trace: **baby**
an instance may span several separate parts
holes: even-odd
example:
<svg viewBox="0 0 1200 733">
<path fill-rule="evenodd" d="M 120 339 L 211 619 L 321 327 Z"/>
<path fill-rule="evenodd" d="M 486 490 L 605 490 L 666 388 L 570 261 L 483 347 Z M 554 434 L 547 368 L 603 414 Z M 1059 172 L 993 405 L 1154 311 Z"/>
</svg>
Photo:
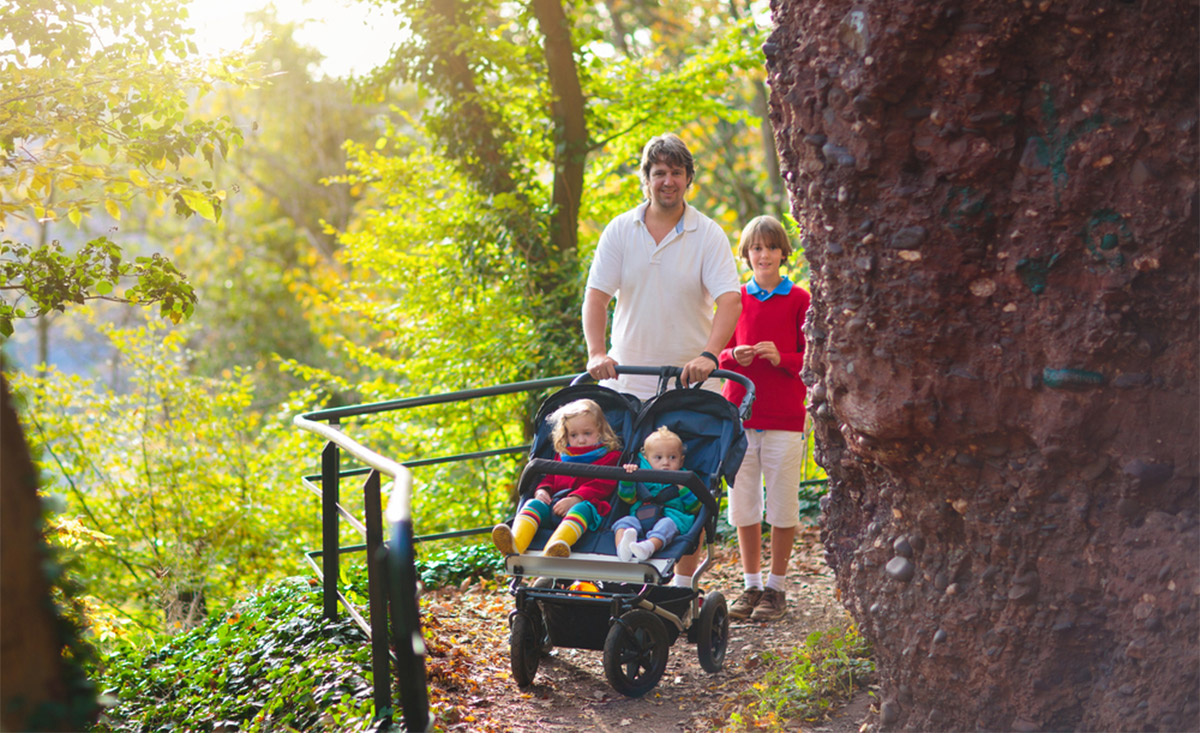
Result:
<svg viewBox="0 0 1200 733">
<path fill-rule="evenodd" d="M 688 488 L 678 485 L 643 482 L 639 484 L 623 481 L 618 485 L 618 495 L 623 501 L 632 505 L 628 514 L 612 524 L 618 557 L 624 561 L 644 561 L 670 542 L 680 533 L 687 532 L 691 527 L 699 508 L 699 500 Z M 638 463 L 623 465 L 627 472 L 643 469 L 668 470 L 682 470 L 685 447 L 680 437 L 665 427 L 660 427 L 645 439 Z M 647 539 L 638 540 L 644 530 Z"/>
</svg>

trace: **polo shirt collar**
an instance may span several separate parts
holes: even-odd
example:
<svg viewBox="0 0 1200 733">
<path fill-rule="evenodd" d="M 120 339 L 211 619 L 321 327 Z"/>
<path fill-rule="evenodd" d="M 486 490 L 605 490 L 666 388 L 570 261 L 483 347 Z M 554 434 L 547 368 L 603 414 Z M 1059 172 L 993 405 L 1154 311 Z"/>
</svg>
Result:
<svg viewBox="0 0 1200 733">
<path fill-rule="evenodd" d="M 677 222 L 674 228 L 675 233 L 679 234 L 683 232 L 685 228 L 685 222 L 689 217 L 691 209 L 684 201 L 685 210 L 683 214 Z M 648 200 L 642 202 L 637 208 L 637 218 L 645 227 L 645 216 L 650 203 Z"/>
<path fill-rule="evenodd" d="M 747 283 L 746 287 L 747 293 L 753 296 L 760 301 L 765 301 L 775 295 L 788 295 L 794 285 L 785 274 L 780 283 L 771 290 L 768 291 L 761 287 L 753 278 Z"/>
</svg>

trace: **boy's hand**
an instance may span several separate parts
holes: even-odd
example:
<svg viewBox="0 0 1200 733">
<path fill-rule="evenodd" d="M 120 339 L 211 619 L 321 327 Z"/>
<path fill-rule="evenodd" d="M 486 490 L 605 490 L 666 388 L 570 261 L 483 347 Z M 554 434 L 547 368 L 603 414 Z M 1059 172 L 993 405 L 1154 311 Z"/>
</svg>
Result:
<svg viewBox="0 0 1200 733">
<path fill-rule="evenodd" d="M 573 496 L 566 496 L 553 505 L 553 512 L 558 516 L 563 517 L 574 506 L 582 501 L 579 497 Z"/>
<path fill-rule="evenodd" d="M 624 464 L 623 467 L 627 473 L 632 473 L 638 469 L 638 464 Z"/>
<path fill-rule="evenodd" d="M 773 366 L 778 366 L 781 360 L 780 354 L 774 342 L 770 341 L 761 341 L 753 347 L 755 356 L 767 359 Z"/>
<path fill-rule="evenodd" d="M 552 496 L 545 488 L 539 488 L 535 490 L 534 498 L 539 500 L 548 505 L 552 504 Z"/>
<path fill-rule="evenodd" d="M 739 345 L 733 348 L 732 354 L 737 363 L 744 367 L 749 366 L 753 361 L 755 354 L 755 347 L 748 345 Z"/>
</svg>

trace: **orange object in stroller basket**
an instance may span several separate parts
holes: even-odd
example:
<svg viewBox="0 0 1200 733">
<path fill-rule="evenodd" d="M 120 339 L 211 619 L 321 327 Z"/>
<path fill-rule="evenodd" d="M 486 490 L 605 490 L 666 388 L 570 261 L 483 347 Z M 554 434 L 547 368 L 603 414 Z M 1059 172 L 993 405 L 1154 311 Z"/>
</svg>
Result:
<svg viewBox="0 0 1200 733">
<path fill-rule="evenodd" d="M 574 595 L 587 597 L 598 596 L 599 587 L 594 583 L 587 581 L 575 581 L 569 586 L 569 590 L 573 591 Z"/>
</svg>

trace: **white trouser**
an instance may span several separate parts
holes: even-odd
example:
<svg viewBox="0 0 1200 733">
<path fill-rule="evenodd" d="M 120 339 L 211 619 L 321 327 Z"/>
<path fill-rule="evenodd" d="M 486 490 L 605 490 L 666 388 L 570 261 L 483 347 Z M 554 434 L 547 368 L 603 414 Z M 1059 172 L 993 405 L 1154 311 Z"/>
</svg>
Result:
<svg viewBox="0 0 1200 733">
<path fill-rule="evenodd" d="M 788 528 L 799 524 L 799 484 L 804 453 L 804 432 L 746 429 L 748 448 L 728 498 L 728 515 L 731 526 L 741 527 L 759 524 L 764 517 L 764 488 L 766 521 L 773 527 Z"/>
</svg>

